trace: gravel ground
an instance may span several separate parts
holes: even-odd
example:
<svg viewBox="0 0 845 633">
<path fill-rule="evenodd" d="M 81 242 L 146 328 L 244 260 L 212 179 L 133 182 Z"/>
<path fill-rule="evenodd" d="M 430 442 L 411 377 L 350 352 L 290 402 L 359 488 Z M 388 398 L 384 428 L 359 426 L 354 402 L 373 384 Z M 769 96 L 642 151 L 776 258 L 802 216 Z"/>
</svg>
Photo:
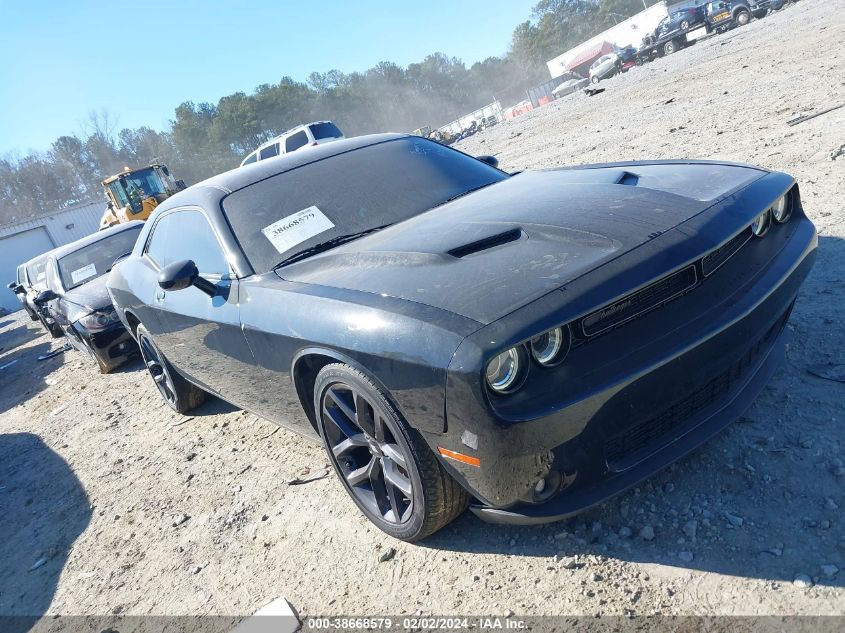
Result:
<svg viewBox="0 0 845 633">
<path fill-rule="evenodd" d="M 729 159 L 786 171 L 798 178 L 808 213 L 820 229 L 820 256 L 788 325 L 795 335 L 785 363 L 743 418 L 689 458 L 632 491 L 567 522 L 532 528 L 491 527 L 468 514 L 421 545 L 395 542 L 372 527 L 354 507 L 332 475 L 320 447 L 220 401 L 210 401 L 188 418 L 167 409 L 138 362 L 106 377 L 76 351 L 38 362 L 36 356 L 58 346 L 20 313 L 0 321 L 0 614 L 247 614 L 282 594 L 303 616 L 319 614 L 845 614 L 845 464 L 845 384 L 808 373 L 814 365 L 845 374 L 845 322 L 841 319 L 845 270 L 845 107 L 791 128 L 785 122 L 794 116 L 845 102 L 842 1 L 805 0 L 774 15 L 602 83 L 606 91 L 592 98 L 576 94 L 461 142 L 464 152 L 496 154 L 508 170 L 612 160 L 681 157 Z"/>
</svg>

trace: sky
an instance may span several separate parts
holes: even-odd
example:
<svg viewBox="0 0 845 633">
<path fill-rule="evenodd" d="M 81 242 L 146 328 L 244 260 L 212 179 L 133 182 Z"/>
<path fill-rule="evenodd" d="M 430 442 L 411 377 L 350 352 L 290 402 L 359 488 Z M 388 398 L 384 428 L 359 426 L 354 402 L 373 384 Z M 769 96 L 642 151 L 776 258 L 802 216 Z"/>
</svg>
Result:
<svg viewBox="0 0 845 633">
<path fill-rule="evenodd" d="M 159 130 L 166 129 L 178 104 L 187 101 L 216 103 L 220 97 L 239 91 L 250 93 L 261 83 L 276 83 L 285 75 L 304 82 L 312 71 L 364 71 L 380 61 L 393 61 L 404 67 L 436 51 L 462 59 L 467 64 L 507 53 L 514 27 L 528 19 L 537 0 L 425 0 L 293 1 L 135 0 L 128 2 L 81 0 L 0 0 L 0 21 L 5 27 L 0 43 L 0 157 L 47 150 L 55 139 L 64 134 L 83 134 L 90 112 L 106 110 L 119 128 L 147 126 Z"/>
</svg>

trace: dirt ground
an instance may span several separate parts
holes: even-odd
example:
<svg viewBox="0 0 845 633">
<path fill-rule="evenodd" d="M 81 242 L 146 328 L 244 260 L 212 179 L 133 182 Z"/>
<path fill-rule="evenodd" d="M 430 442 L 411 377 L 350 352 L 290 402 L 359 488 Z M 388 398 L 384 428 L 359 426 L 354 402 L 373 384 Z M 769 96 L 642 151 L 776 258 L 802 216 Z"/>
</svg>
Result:
<svg viewBox="0 0 845 633">
<path fill-rule="evenodd" d="M 692 456 L 638 488 L 567 522 L 531 528 L 492 527 L 467 514 L 426 542 L 411 545 L 393 541 L 366 522 L 333 476 L 317 478 L 329 469 L 321 447 L 220 401 L 210 401 L 187 418 L 167 409 L 139 362 L 109 376 L 99 375 L 94 364 L 75 351 L 40 362 L 36 356 L 59 346 L 20 313 L 0 320 L 0 614 L 247 614 L 282 595 L 304 616 L 320 614 L 845 614 L 845 384 L 811 374 L 808 369 L 845 379 L 845 107 L 791 128 L 785 123 L 794 116 L 845 103 L 845 1 L 805 0 L 768 17 L 602 83 L 606 91 L 598 96 L 573 95 L 467 139 L 458 148 L 473 154 L 494 153 L 507 170 L 618 160 L 683 157 L 737 160 L 789 172 L 799 180 L 805 205 L 820 234 L 819 257 L 788 325 L 795 335 L 784 364 L 744 417 Z M 288 485 L 296 478 L 316 478 L 304 485 Z"/>
</svg>

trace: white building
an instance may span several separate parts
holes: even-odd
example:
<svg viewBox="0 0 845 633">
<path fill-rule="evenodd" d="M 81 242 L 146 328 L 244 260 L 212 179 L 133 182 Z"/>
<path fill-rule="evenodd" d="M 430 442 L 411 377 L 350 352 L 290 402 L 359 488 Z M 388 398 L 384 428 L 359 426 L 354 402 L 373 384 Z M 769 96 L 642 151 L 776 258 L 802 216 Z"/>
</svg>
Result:
<svg viewBox="0 0 845 633">
<path fill-rule="evenodd" d="M 48 215 L 0 226 L 0 283 L 0 306 L 10 311 L 20 309 L 21 305 L 13 293 L 6 287 L 8 283 L 15 280 L 18 265 L 38 255 L 96 232 L 106 205 L 105 201 L 78 205 Z"/>
<path fill-rule="evenodd" d="M 600 48 L 603 42 L 608 42 L 619 48 L 630 46 L 638 49 L 644 36 L 653 31 L 661 20 L 668 15 L 667 4 L 664 0 L 621 22 L 577 46 L 548 61 L 547 65 L 552 78 L 559 77 L 567 71 L 567 66 L 570 62 L 592 50 Z"/>
</svg>

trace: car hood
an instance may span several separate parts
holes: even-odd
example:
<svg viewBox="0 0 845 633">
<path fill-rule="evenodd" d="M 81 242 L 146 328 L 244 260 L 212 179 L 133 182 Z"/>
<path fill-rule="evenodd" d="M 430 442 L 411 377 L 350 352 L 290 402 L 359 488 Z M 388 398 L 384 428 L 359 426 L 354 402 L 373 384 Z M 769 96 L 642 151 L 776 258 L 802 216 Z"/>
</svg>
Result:
<svg viewBox="0 0 845 633">
<path fill-rule="evenodd" d="M 381 294 L 436 307 L 487 324 L 662 234 L 711 206 L 715 201 L 765 175 L 766 171 L 744 166 L 713 163 L 626 164 L 522 173 L 375 233 L 276 271 L 285 280 Z"/>
<path fill-rule="evenodd" d="M 67 304 L 68 318 L 73 321 L 94 311 L 112 310 L 112 302 L 106 286 L 108 275 L 104 274 L 89 281 L 69 291 L 63 295 L 62 300 Z"/>
</svg>

